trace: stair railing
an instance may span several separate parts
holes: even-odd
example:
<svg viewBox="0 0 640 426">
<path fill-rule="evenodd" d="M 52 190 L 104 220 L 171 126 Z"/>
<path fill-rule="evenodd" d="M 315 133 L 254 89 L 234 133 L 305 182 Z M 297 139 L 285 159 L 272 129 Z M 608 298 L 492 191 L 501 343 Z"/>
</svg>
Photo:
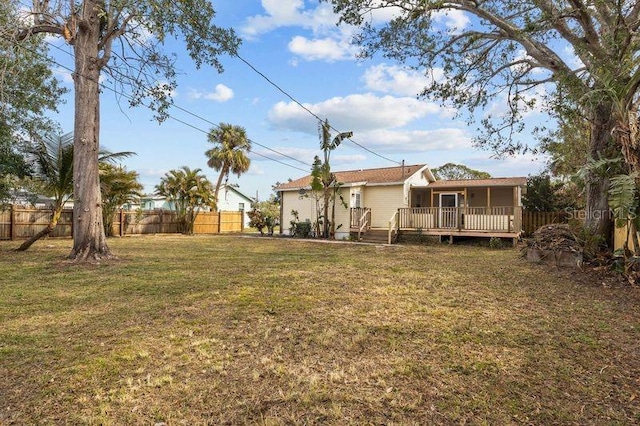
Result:
<svg viewBox="0 0 640 426">
<path fill-rule="evenodd" d="M 369 229 L 370 225 L 371 215 L 371 210 L 370 208 L 366 208 L 363 213 L 359 219 L 359 225 L 358 236 L 358 241 L 360 240 L 362 232 Z"/>
<path fill-rule="evenodd" d="M 398 210 L 396 210 L 392 216 L 389 221 L 388 236 L 388 244 L 392 244 L 392 243 L 397 236 L 398 230 Z"/>
</svg>

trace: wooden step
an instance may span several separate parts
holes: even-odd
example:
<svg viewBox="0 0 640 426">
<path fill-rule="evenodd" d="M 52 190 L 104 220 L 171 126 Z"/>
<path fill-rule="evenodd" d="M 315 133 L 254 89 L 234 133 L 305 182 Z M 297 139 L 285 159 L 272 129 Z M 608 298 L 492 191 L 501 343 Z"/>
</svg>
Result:
<svg viewBox="0 0 640 426">
<path fill-rule="evenodd" d="M 388 230 L 370 230 L 365 233 L 361 235 L 360 241 L 363 242 L 373 243 L 380 244 L 388 244 Z"/>
</svg>

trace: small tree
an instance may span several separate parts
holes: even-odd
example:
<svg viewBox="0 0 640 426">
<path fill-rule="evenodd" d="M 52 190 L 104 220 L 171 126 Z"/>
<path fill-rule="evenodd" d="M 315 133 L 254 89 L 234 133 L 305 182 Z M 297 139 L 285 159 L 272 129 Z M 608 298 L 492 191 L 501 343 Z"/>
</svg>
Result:
<svg viewBox="0 0 640 426">
<path fill-rule="evenodd" d="M 163 196 L 175 206 L 178 218 L 178 231 L 188 235 L 193 234 L 194 223 L 199 212 L 207 207 L 215 211 L 216 203 L 212 184 L 202 173 L 200 168 L 192 170 L 188 166 L 184 166 L 177 170 L 171 170 L 162 178 L 160 184 L 156 186 L 156 194 Z"/>
<path fill-rule="evenodd" d="M 312 181 L 312 190 L 321 189 L 323 201 L 323 238 L 332 238 L 335 234 L 335 205 L 336 195 L 340 186 L 335 175 L 331 172 L 330 163 L 330 157 L 331 151 L 335 150 L 341 143 L 345 139 L 352 137 L 353 132 L 344 132 L 340 133 L 331 140 L 331 128 L 327 120 L 319 124 L 320 146 L 323 152 L 324 157 L 324 161 L 318 164 L 318 158 L 314 163 L 312 177 L 315 181 L 315 185 Z M 331 204 L 331 219 L 329 222 L 329 207 Z"/>
<path fill-rule="evenodd" d="M 275 227 L 280 225 L 279 221 L 280 219 L 280 206 L 274 198 L 267 201 L 257 202 L 252 205 L 252 209 L 248 214 L 250 218 L 249 226 L 257 229 L 261 235 L 264 235 L 264 228 L 267 228 L 268 235 L 273 235 Z"/>
<path fill-rule="evenodd" d="M 134 171 L 128 171 L 123 167 L 104 163 L 100 165 L 100 183 L 103 205 L 103 221 L 105 228 L 105 233 L 108 237 L 113 235 L 113 223 L 116 212 L 123 204 L 136 201 L 142 196 L 143 185 L 138 181 L 138 173 Z"/>
<path fill-rule="evenodd" d="M 529 176 L 527 180 L 526 191 L 522 198 L 522 203 L 526 210 L 542 212 L 556 211 L 571 208 L 576 208 L 578 201 L 575 194 L 571 194 L 570 183 L 558 180 L 554 181 L 549 174 L 543 173 L 542 174 Z"/>
<path fill-rule="evenodd" d="M 34 178 L 39 181 L 44 194 L 53 198 L 52 205 L 52 216 L 47 226 L 27 240 L 16 250 L 25 251 L 36 241 L 50 234 L 55 228 L 60 218 L 64 205 L 73 196 L 73 178 L 74 156 L 73 133 L 62 135 L 46 134 L 37 138 L 31 152 L 33 158 Z M 98 164 L 130 156 L 132 152 L 111 153 L 104 151 L 98 154 Z"/>
</svg>

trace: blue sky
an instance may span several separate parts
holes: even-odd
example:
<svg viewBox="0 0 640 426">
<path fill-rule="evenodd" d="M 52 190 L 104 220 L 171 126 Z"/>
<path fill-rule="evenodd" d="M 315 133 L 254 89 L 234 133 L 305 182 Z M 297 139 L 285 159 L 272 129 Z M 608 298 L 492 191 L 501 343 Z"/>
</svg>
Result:
<svg viewBox="0 0 640 426">
<path fill-rule="evenodd" d="M 544 165 L 544 158 L 528 156 L 493 159 L 490 152 L 473 147 L 471 141 L 477 126 L 468 126 L 464 119 L 454 117 L 456 112 L 415 96 L 427 82 L 424 73 L 416 73 L 399 64 L 383 60 L 359 60 L 354 57 L 358 50 L 348 43 L 353 29 L 334 25 L 337 20 L 326 3 L 298 0 L 243 0 L 234 2 L 214 1 L 217 25 L 235 28 L 243 40 L 239 54 L 295 99 L 340 131 L 354 131 L 353 140 L 379 155 L 375 155 L 347 141 L 332 154 L 332 170 L 341 170 L 393 166 L 404 160 L 408 164 L 426 163 L 433 167 L 449 162 L 456 162 L 500 176 L 523 176 L 539 172 Z M 134 151 L 138 155 L 123 161 L 127 168 L 138 172 L 146 191 L 150 192 L 167 171 L 184 166 L 201 169 L 215 183 L 218 173 L 207 167 L 204 152 L 211 147 L 205 136 L 214 123 L 224 122 L 243 126 L 251 140 L 299 160 L 295 161 L 255 145 L 250 171 L 239 178 L 231 176 L 229 183 L 238 183 L 243 193 L 265 199 L 270 195 L 272 184 L 308 175 L 314 155 L 320 154 L 316 119 L 239 59 L 230 57 L 221 57 L 225 70 L 221 75 L 211 66 L 196 70 L 185 51 L 178 46 L 175 51 L 178 57 L 178 87 L 174 97 L 175 104 L 208 120 L 203 121 L 177 109 L 170 111 L 171 115 L 190 124 L 183 124 L 171 119 L 161 124 L 154 121 L 152 112 L 143 107 L 130 109 L 124 100 L 119 103 L 113 93 L 105 91 L 102 98 L 101 145 L 112 151 Z M 72 93 L 56 117 L 65 131 L 73 128 Z M 442 25 L 464 25 L 464 16 L 442 17 Z M 52 51 L 58 62 L 72 68 L 72 57 Z M 61 68 L 56 70 L 71 89 L 71 81 L 66 71 Z M 530 120 L 546 120 L 545 114 L 533 112 Z M 497 110 L 505 107 L 499 101 L 487 108 Z M 439 70 L 432 70 L 437 79 Z"/>
</svg>

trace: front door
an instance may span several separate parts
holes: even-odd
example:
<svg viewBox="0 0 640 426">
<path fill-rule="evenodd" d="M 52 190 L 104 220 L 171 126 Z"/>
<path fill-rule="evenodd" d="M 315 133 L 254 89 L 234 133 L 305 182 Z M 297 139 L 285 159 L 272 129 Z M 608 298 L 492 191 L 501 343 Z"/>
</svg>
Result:
<svg viewBox="0 0 640 426">
<path fill-rule="evenodd" d="M 457 225 L 457 221 L 458 193 L 441 193 L 439 196 L 440 213 L 439 218 L 440 228 L 456 228 L 458 224 Z"/>
</svg>

